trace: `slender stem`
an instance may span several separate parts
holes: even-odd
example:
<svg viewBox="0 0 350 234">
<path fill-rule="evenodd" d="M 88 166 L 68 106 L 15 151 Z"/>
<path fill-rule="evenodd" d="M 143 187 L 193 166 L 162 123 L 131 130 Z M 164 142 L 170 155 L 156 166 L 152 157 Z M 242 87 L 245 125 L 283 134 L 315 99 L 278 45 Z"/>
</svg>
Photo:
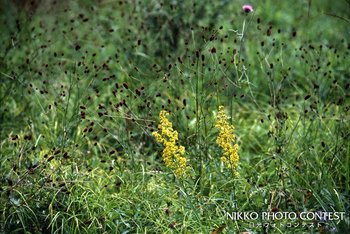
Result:
<svg viewBox="0 0 350 234">
<path fill-rule="evenodd" d="M 196 66 L 197 75 L 196 80 L 196 150 L 197 154 L 199 157 L 199 187 L 201 190 L 201 185 L 202 169 L 203 165 L 202 164 L 202 155 L 199 149 L 200 149 L 200 117 L 199 96 L 199 92 L 200 80 L 198 70 L 199 72 L 199 63 L 197 59 Z"/>
</svg>

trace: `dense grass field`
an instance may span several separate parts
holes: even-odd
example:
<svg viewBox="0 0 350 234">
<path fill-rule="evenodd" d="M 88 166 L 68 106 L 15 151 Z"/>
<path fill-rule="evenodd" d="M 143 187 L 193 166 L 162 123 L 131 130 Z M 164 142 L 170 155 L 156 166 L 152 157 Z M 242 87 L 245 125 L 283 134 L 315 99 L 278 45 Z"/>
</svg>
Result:
<svg viewBox="0 0 350 234">
<path fill-rule="evenodd" d="M 0 233 L 300 233 L 349 233 L 350 167 L 350 4 L 349 0 L 327 1 L 263 1 L 251 0 L 253 11 L 244 13 L 242 6 L 248 2 L 223 0 L 213 1 L 110 0 L 82 1 L 12 1 L 0 0 L 0 7 L 0 149 L 1 159 L 0 182 Z"/>
</svg>

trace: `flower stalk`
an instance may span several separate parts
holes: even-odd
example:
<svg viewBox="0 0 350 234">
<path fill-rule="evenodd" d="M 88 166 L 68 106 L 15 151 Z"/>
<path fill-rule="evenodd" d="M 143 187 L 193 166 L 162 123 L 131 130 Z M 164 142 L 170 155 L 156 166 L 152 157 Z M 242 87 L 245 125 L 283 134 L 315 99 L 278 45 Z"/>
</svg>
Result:
<svg viewBox="0 0 350 234">
<path fill-rule="evenodd" d="M 219 111 L 217 119 L 215 126 L 219 131 L 219 134 L 217 138 L 216 143 L 221 147 L 223 151 L 223 155 L 221 156 L 221 160 L 224 164 L 225 166 L 229 168 L 233 171 L 235 175 L 238 175 L 237 169 L 239 160 L 238 150 L 239 148 L 238 144 L 235 143 L 236 139 L 236 137 L 234 133 L 234 127 L 228 123 L 228 118 L 226 115 L 224 110 L 224 106 L 219 106 Z"/>
<path fill-rule="evenodd" d="M 185 152 L 185 147 L 178 144 L 178 131 L 174 130 L 171 123 L 168 118 L 169 113 L 164 110 L 159 113 L 160 122 L 158 126 L 158 131 L 154 131 L 152 134 L 155 138 L 157 142 L 161 143 L 164 147 L 162 154 L 163 160 L 166 166 L 172 170 L 177 177 L 185 176 L 187 169 L 187 160 L 184 156 Z"/>
</svg>

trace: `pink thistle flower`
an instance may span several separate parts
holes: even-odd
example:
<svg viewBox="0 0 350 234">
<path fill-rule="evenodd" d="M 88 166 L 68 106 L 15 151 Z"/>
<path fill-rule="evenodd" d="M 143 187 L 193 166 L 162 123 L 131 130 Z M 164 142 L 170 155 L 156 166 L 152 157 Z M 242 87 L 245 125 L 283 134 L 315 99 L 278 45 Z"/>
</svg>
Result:
<svg viewBox="0 0 350 234">
<path fill-rule="evenodd" d="M 246 4 L 242 6 L 243 11 L 247 13 L 249 13 L 253 11 L 253 9 L 252 5 Z"/>
</svg>

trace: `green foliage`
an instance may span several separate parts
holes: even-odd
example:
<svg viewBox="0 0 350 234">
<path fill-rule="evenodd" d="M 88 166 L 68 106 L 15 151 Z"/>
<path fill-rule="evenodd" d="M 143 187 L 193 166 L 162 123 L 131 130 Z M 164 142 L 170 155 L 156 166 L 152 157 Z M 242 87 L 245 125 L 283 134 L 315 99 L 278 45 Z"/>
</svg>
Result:
<svg viewBox="0 0 350 234">
<path fill-rule="evenodd" d="M 277 228 L 257 226 L 261 219 L 252 223 L 228 219 L 225 213 L 238 211 L 273 212 L 332 211 L 345 212 L 349 210 L 350 147 L 349 142 L 349 62 L 350 42 L 348 13 L 350 6 L 348 0 L 331 3 L 308 1 L 292 4 L 287 1 L 253 1 L 254 12 L 247 14 L 242 12 L 243 1 L 101 1 L 0 1 L 1 38 L 0 53 L 0 142 L 1 164 L 0 233 L 207 233 L 213 231 L 228 233 L 345 233 L 349 231 L 349 216 L 339 222 L 330 220 L 317 227 L 287 227 L 289 220 L 267 221 Z M 161 157 L 162 148 L 151 135 L 157 129 L 159 112 L 164 109 L 170 113 L 169 119 L 179 134 L 179 144 L 184 145 L 191 169 L 186 178 L 178 179 L 164 164 Z M 220 162 L 221 150 L 215 142 L 218 134 L 215 124 L 219 105 L 224 105 L 230 122 L 235 128 L 240 159 L 237 177 Z"/>
</svg>

